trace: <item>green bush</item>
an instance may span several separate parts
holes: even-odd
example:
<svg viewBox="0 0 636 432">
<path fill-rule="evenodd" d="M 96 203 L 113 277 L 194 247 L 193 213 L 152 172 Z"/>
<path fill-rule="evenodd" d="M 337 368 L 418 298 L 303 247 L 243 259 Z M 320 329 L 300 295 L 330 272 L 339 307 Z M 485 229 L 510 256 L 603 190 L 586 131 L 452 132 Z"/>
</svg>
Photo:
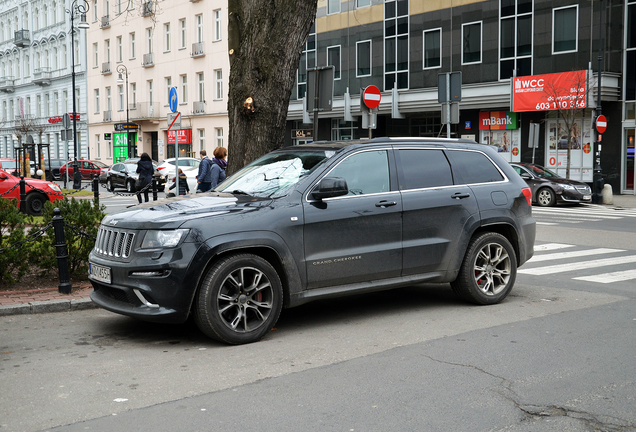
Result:
<svg viewBox="0 0 636 432">
<path fill-rule="evenodd" d="M 65 198 L 54 203 L 46 202 L 42 215 L 42 222 L 33 227 L 31 231 L 36 231 L 52 222 L 55 207 L 59 208 L 65 223 L 65 238 L 68 254 L 68 268 L 70 277 L 88 274 L 88 255 L 93 248 L 100 223 L 105 214 L 105 206 L 94 206 L 92 200 L 82 199 L 78 200 Z M 41 237 L 30 246 L 29 253 L 32 262 L 36 262 L 43 275 L 53 270 L 57 271 L 57 263 L 54 232 L 52 228 L 47 231 L 47 236 Z"/>
<path fill-rule="evenodd" d="M 21 278 L 29 268 L 29 261 L 24 259 L 24 253 L 25 245 L 19 246 L 20 242 L 24 241 L 26 237 L 25 232 L 27 225 L 28 217 L 21 213 L 17 207 L 17 200 L 0 199 L 0 283 L 12 284 Z"/>
</svg>

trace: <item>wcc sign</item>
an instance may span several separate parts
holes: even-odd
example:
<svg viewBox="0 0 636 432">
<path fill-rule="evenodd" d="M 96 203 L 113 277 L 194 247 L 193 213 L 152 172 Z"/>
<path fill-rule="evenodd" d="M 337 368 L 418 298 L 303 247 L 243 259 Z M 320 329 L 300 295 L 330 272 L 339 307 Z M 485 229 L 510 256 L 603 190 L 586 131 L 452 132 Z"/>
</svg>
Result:
<svg viewBox="0 0 636 432">
<path fill-rule="evenodd" d="M 515 77 L 513 81 L 512 95 L 513 99 L 512 106 L 514 112 L 535 111 L 544 111 L 562 109 L 573 109 L 586 108 L 587 92 L 587 71 L 575 71 L 571 72 Z"/>
</svg>

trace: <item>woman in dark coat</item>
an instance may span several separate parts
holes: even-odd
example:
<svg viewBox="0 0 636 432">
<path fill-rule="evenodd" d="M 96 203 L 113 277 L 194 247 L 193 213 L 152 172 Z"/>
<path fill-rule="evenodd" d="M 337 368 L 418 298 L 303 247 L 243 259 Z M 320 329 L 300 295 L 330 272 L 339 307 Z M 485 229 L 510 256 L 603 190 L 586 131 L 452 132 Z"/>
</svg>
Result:
<svg viewBox="0 0 636 432">
<path fill-rule="evenodd" d="M 213 153 L 214 157 L 211 170 L 212 172 L 212 179 L 211 186 L 213 190 L 217 185 L 225 180 L 226 176 L 227 163 L 226 159 L 227 155 L 227 149 L 223 147 L 216 147 Z"/>
<path fill-rule="evenodd" d="M 136 171 L 139 175 L 139 179 L 136 183 L 137 191 L 137 197 L 140 204 L 142 203 L 142 200 L 140 192 L 142 189 L 144 192 L 145 202 L 149 202 L 149 188 L 145 187 L 152 182 L 152 178 L 154 173 L 154 169 L 151 158 L 148 154 L 144 152 L 141 156 L 137 164 L 137 169 Z"/>
<path fill-rule="evenodd" d="M 190 192 L 186 174 L 184 173 L 183 172 L 181 168 L 180 167 L 178 171 L 179 177 L 179 195 L 185 195 Z M 176 185 L 176 179 L 177 178 L 173 179 L 174 184 L 173 185 L 169 187 L 169 190 L 175 189 Z"/>
</svg>

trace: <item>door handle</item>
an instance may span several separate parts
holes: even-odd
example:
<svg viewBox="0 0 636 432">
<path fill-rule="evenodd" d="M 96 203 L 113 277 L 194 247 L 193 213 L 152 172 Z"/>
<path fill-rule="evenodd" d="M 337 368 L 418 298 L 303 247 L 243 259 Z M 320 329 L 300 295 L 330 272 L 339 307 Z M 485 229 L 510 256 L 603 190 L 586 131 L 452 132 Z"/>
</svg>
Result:
<svg viewBox="0 0 636 432">
<path fill-rule="evenodd" d="M 393 201 L 388 201 L 384 200 L 375 204 L 376 207 L 379 207 L 384 208 L 397 205 L 397 202 Z"/>
<path fill-rule="evenodd" d="M 461 193 L 459 192 L 452 195 L 453 200 L 454 199 L 461 199 L 470 197 L 470 194 L 466 193 Z"/>
</svg>

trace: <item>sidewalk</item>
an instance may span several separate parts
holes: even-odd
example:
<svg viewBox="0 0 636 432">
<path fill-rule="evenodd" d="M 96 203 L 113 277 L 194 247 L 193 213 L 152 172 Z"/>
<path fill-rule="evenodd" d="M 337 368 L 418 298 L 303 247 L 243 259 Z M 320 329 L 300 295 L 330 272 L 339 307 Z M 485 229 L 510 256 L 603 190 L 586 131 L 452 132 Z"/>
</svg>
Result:
<svg viewBox="0 0 636 432">
<path fill-rule="evenodd" d="M 0 292 L 0 316 L 20 314 L 29 314 L 55 312 L 62 312 L 94 308 L 98 307 L 90 300 L 89 295 L 92 290 L 91 284 L 87 282 L 79 286 L 73 288 L 73 292 L 68 295 L 59 293 L 57 287 L 38 289 L 26 291 L 14 291 Z M 636 196 L 632 195 L 613 195 L 613 204 L 604 206 L 611 209 L 632 208 L 636 208 Z"/>
</svg>

